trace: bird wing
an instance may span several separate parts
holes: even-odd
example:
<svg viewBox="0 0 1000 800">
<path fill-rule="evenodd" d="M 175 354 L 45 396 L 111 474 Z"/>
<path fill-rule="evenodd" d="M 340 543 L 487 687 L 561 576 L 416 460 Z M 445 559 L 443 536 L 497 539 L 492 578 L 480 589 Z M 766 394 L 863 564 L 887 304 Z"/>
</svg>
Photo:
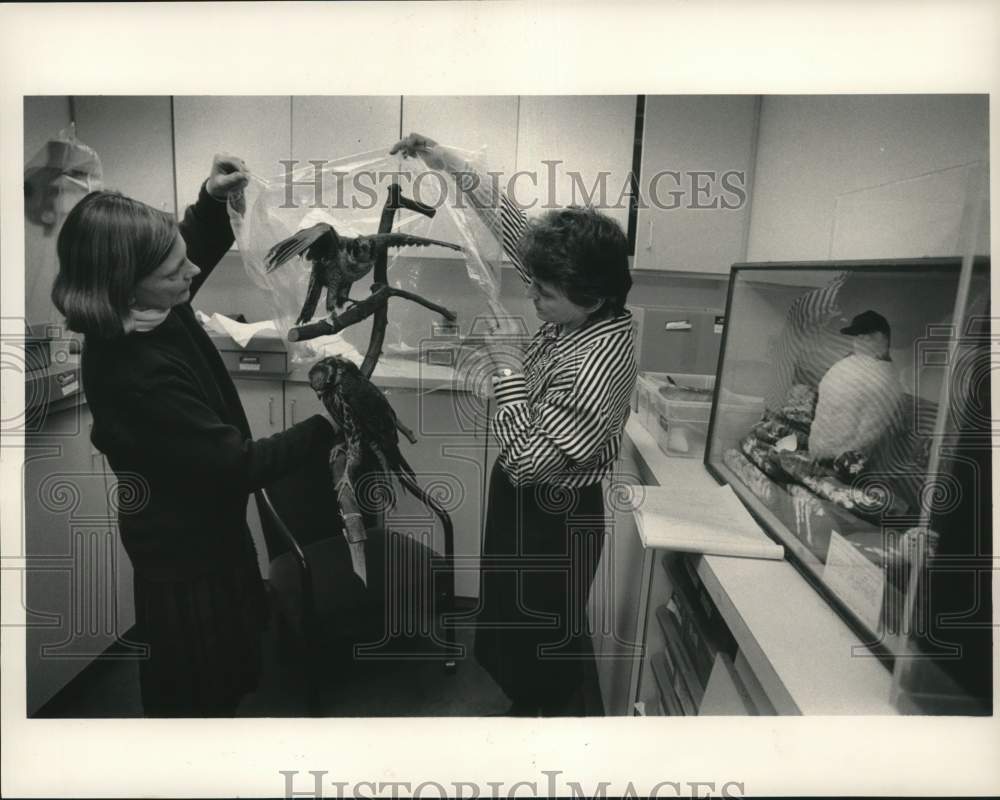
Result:
<svg viewBox="0 0 1000 800">
<path fill-rule="evenodd" d="M 399 454 L 395 411 L 382 392 L 359 372 L 355 375 L 352 371 L 341 375 L 341 389 L 345 404 L 351 407 L 356 421 L 364 428 L 365 436 L 373 442 L 393 461 L 393 469 L 397 468 L 397 461 Z"/>
<path fill-rule="evenodd" d="M 324 223 L 320 223 L 309 228 L 301 230 L 274 245 L 269 251 L 266 258 L 267 270 L 269 272 L 282 265 L 292 258 L 305 253 L 308 260 L 313 261 L 334 255 L 339 248 L 339 238 L 333 227 Z"/>
<path fill-rule="evenodd" d="M 317 270 L 321 269 L 321 265 L 313 265 L 310 275 L 309 283 L 304 303 L 296 321 L 297 326 L 303 324 L 311 320 L 314 314 L 324 286 L 317 276 Z"/>
<path fill-rule="evenodd" d="M 426 238 L 409 234 L 399 233 L 388 233 L 384 234 L 375 234 L 367 238 L 373 239 L 376 247 L 395 248 L 413 246 L 430 246 L 435 245 L 459 251 L 463 249 L 461 246 L 448 242 Z"/>
</svg>

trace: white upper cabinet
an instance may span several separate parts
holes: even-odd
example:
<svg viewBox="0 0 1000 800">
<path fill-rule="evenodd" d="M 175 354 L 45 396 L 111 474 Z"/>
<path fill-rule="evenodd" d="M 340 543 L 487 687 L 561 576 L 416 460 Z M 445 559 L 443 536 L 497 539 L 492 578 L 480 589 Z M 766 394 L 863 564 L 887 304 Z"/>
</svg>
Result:
<svg viewBox="0 0 1000 800">
<path fill-rule="evenodd" d="M 291 98 L 266 96 L 175 96 L 174 102 L 175 152 L 178 208 L 180 212 L 195 200 L 201 183 L 207 178 L 215 153 L 224 152 L 242 157 L 251 172 L 266 178 L 282 175 L 285 169 L 280 161 L 291 158 Z"/>
<path fill-rule="evenodd" d="M 756 96 L 693 95 L 689 96 L 648 96 L 645 105 L 642 158 L 639 185 L 641 204 L 638 212 L 635 268 L 727 274 L 732 264 L 745 259 L 754 141 L 758 103 Z"/>
<path fill-rule="evenodd" d="M 518 98 L 514 96 L 485 96 L 407 96 L 403 98 L 402 131 L 404 135 L 414 132 L 421 133 L 443 144 L 463 150 L 478 152 L 485 147 L 485 161 L 488 171 L 508 173 L 514 168 L 516 155 Z"/>
<path fill-rule="evenodd" d="M 402 131 L 404 135 L 414 132 L 421 133 L 445 145 L 480 155 L 486 170 L 507 175 L 514 169 L 516 151 L 518 98 L 513 96 L 407 96 L 403 98 Z M 431 228 L 431 238 L 457 243 L 463 242 L 456 227 L 447 214 L 438 214 Z M 412 248 L 408 254 L 414 257 L 457 258 L 462 254 L 443 248 Z M 440 197 L 440 187 L 429 180 L 417 187 L 416 198 L 434 205 Z M 506 183 L 501 176 L 501 187 Z"/>
<path fill-rule="evenodd" d="M 292 158 L 298 161 L 297 168 L 308 166 L 308 162 L 316 160 L 331 161 L 355 154 L 389 148 L 399 138 L 401 97 L 396 96 L 295 96 L 291 98 Z"/>
<path fill-rule="evenodd" d="M 169 96 L 76 96 L 74 102 L 78 138 L 98 152 L 103 168 L 103 185 L 161 210 L 175 213 L 175 198 L 172 124 Z"/>
<path fill-rule="evenodd" d="M 535 216 L 550 207 L 560 207 L 572 204 L 591 204 L 613 217 L 626 229 L 628 219 L 629 177 L 632 165 L 636 101 L 634 95 L 598 96 L 579 95 L 575 96 L 521 96 L 520 101 L 517 142 L 517 169 L 528 174 L 519 174 L 514 185 L 513 197 L 521 206 L 532 205 L 526 209 L 529 216 Z"/>
</svg>

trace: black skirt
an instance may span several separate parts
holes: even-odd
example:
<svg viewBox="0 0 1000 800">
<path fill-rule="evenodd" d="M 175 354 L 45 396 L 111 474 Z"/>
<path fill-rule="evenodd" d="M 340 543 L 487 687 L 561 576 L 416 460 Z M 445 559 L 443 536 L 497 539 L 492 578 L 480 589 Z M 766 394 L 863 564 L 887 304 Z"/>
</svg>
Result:
<svg viewBox="0 0 1000 800">
<path fill-rule="evenodd" d="M 138 639 L 149 647 L 148 655 L 139 662 L 141 695 L 145 716 L 186 717 L 232 716 L 244 695 L 256 689 L 261 669 L 261 635 L 267 624 L 268 608 L 267 593 L 256 563 L 246 559 L 234 568 L 189 580 L 177 581 L 150 581 L 136 575 L 134 582 Z"/>
<path fill-rule="evenodd" d="M 492 470 L 481 566 L 480 606 L 478 615 L 474 654 L 513 703 L 555 709 L 565 705 L 579 688 L 592 665 L 593 653 L 586 613 L 589 593 L 602 552 L 606 526 L 601 483 L 577 489 L 543 485 L 515 487 L 497 462 Z"/>
</svg>

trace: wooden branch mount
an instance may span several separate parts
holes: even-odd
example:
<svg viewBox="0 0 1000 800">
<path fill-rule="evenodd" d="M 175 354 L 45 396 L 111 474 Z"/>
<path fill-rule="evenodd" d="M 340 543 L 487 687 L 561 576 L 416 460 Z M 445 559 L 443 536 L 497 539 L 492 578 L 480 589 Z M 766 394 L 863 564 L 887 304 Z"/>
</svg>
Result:
<svg viewBox="0 0 1000 800">
<path fill-rule="evenodd" d="M 389 286 L 387 276 L 388 249 L 382 246 L 376 255 L 373 271 L 374 282 L 369 297 L 357 302 L 341 314 L 331 314 L 329 318 L 293 328 L 289 331 L 288 338 L 290 342 L 304 341 L 321 336 L 337 333 L 368 318 L 373 316 L 373 325 L 368 348 L 360 370 L 365 377 L 370 379 L 381 355 L 388 321 L 388 300 L 393 297 L 399 297 L 421 305 L 453 322 L 458 318 L 453 311 L 411 292 Z M 382 211 L 378 232 L 382 234 L 391 232 L 396 212 L 402 207 L 432 218 L 436 212 L 434 208 L 402 196 L 398 183 L 393 183 L 389 188 L 387 199 Z"/>
</svg>

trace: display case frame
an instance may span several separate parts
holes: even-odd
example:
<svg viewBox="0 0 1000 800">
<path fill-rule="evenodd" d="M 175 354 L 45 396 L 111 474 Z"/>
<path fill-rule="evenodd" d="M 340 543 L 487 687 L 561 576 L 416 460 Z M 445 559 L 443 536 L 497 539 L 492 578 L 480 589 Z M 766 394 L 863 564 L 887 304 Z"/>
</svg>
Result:
<svg viewBox="0 0 1000 800">
<path fill-rule="evenodd" d="M 895 600 L 902 610 L 893 625 L 901 629 L 887 632 L 890 582 L 885 582 L 877 623 L 873 626 L 871 615 L 859 613 L 858 608 L 824 578 L 825 563 L 810 550 L 782 516 L 766 506 L 720 457 L 720 427 L 725 427 L 720 415 L 719 393 L 728 386 L 727 359 L 731 357 L 731 338 L 740 321 L 739 288 L 741 282 L 803 270 L 812 276 L 846 274 L 850 277 L 858 276 L 903 273 L 917 281 L 921 275 L 953 275 L 956 291 L 951 304 L 955 317 L 950 336 L 961 338 L 968 308 L 971 274 L 985 275 L 988 310 L 989 259 L 984 257 L 971 258 L 944 257 L 868 260 L 741 263 L 733 266 L 730 276 L 725 315 L 727 321 L 720 350 L 711 415 L 709 421 L 704 459 L 705 468 L 717 481 L 731 486 L 767 534 L 784 546 L 791 562 L 866 645 L 859 654 L 877 657 L 891 670 L 907 646 L 908 632 L 899 620 L 908 620 L 915 614 L 914 605 L 924 600 L 917 596 L 918 577 L 926 567 L 926 548 L 914 548 L 913 560 L 905 562 L 906 580 L 896 591 Z M 934 436 L 930 436 L 927 475 L 937 474 L 941 456 L 941 441 L 949 441 L 947 419 L 955 407 L 951 405 L 933 409 Z M 942 380 L 949 384 L 953 377 L 948 367 Z M 947 345 L 950 337 L 944 337 L 937 344 Z M 923 509 L 922 524 L 929 524 Z M 885 542 L 884 523 L 881 531 Z"/>
</svg>

